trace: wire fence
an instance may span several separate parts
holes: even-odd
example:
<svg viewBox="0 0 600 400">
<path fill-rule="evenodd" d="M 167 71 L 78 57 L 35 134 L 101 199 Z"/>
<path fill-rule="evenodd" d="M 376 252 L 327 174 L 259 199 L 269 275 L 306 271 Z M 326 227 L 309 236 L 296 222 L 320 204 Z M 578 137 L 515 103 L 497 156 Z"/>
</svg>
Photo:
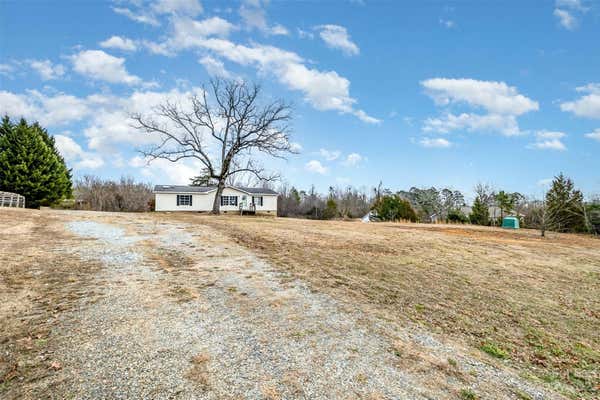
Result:
<svg viewBox="0 0 600 400">
<path fill-rule="evenodd" d="M 8 207 L 25 208 L 25 197 L 21 195 L 14 193 L 8 192 L 4 192 L 0 191 L 0 207 Z"/>
</svg>

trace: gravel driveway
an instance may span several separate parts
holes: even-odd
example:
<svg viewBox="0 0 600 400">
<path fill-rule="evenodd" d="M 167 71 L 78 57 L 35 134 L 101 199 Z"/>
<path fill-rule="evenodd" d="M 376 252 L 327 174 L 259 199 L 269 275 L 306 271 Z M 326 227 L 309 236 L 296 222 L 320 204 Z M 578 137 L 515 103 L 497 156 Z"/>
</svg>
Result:
<svg viewBox="0 0 600 400">
<path fill-rule="evenodd" d="M 66 398 L 236 399 L 421 399 L 459 398 L 474 394 L 481 398 L 560 398 L 531 384 L 496 362 L 481 362 L 458 343 L 446 343 L 417 327 L 396 326 L 322 294 L 313 292 L 301 282 L 289 278 L 215 230 L 208 227 L 169 221 L 165 216 L 155 215 L 80 213 L 75 217 L 64 213 L 65 230 L 84 239 L 77 248 L 63 249 L 82 260 L 100 260 L 103 267 L 90 283 L 100 294 L 81 299 L 79 307 L 64 314 L 60 329 L 60 362 L 63 366 L 55 392 Z"/>
</svg>

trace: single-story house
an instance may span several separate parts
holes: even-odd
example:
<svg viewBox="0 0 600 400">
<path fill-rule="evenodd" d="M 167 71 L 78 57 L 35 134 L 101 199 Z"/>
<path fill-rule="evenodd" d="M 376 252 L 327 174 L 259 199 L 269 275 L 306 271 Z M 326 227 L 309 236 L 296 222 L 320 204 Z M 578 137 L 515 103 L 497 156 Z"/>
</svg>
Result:
<svg viewBox="0 0 600 400">
<path fill-rule="evenodd" d="M 154 189 L 155 199 L 155 211 L 189 211 L 208 212 L 212 210 L 217 188 L 216 186 L 190 186 L 168 185 L 156 185 Z M 240 211 L 256 213 L 276 214 L 277 210 L 277 201 L 278 193 L 271 189 L 230 186 L 226 186 L 223 190 L 220 199 L 220 210 L 225 213 L 230 212 L 240 212 Z"/>
</svg>

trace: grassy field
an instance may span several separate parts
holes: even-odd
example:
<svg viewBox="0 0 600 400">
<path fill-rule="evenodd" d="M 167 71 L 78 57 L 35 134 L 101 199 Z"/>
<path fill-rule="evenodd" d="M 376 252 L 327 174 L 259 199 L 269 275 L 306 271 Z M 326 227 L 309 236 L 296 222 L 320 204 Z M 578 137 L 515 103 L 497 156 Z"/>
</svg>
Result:
<svg viewBox="0 0 600 400">
<path fill-rule="evenodd" d="M 97 242 L 65 232 L 65 224 L 73 220 L 112 223 L 134 234 L 151 232 L 150 240 L 167 227 L 177 232 L 184 228 L 191 237 L 198 237 L 196 247 L 185 247 L 191 266 L 183 282 L 179 270 L 158 263 L 155 269 L 161 273 L 165 284 L 186 284 L 201 294 L 206 265 L 213 265 L 210 257 L 200 258 L 210 246 L 207 237 L 215 241 L 213 251 L 233 252 L 230 259 L 223 258 L 222 278 L 228 283 L 233 276 L 244 276 L 235 249 L 228 249 L 229 237 L 285 273 L 285 279 L 305 281 L 313 292 L 324 293 L 386 327 L 417 325 L 458 349 L 490 364 L 515 370 L 527 380 L 572 398 L 596 399 L 600 395 L 600 240 L 589 236 L 551 234 L 542 240 L 535 231 L 516 231 L 466 226 L 376 223 L 365 224 L 357 221 L 316 221 L 264 217 L 212 216 L 174 213 L 126 214 L 3 210 L 0 214 L 0 349 L 0 392 L 22 394 L 18 387 L 28 387 L 29 398 L 43 398 L 49 393 L 59 393 L 54 388 L 68 368 L 60 363 L 63 318 L 71 310 L 81 308 L 83 298 L 90 304 L 105 297 L 107 288 L 98 286 L 98 273 L 109 268 L 97 260 L 73 257 L 73 248 L 80 252 Z M 418 374 L 413 368 L 445 368 L 444 381 L 457 372 L 456 363 L 463 355 L 429 363 L 427 352 L 406 341 L 391 351 L 402 355 L 400 369 Z M 139 248 L 150 264 L 161 254 L 179 265 L 178 252 L 173 249 L 163 254 L 149 242 Z M 247 296 L 234 296 L 223 282 L 223 291 L 235 305 L 232 311 L 249 301 Z M 471 389 L 465 388 L 458 398 L 470 398 Z M 528 399 L 528 394 L 513 392 L 512 398 Z M 213 228 L 224 234 L 226 238 L 214 238 Z M 152 299 L 162 299 L 152 286 Z M 164 302 L 173 301 L 170 288 Z M 463 383 L 477 377 L 462 376 Z M 200 305 L 203 296 L 192 296 Z M 257 287 L 265 286 L 265 282 L 257 280 Z"/>
<path fill-rule="evenodd" d="M 455 341 L 463 342 L 481 355 L 515 367 L 525 377 L 545 384 L 572 398 L 597 398 L 600 388 L 600 239 L 585 236 L 553 234 L 543 240 L 536 231 L 514 231 L 466 226 L 376 223 L 365 224 L 355 221 L 324 222 L 294 219 L 219 217 L 180 215 L 168 218 L 195 219 L 199 222 L 218 229 L 294 276 L 308 282 L 314 290 L 322 291 L 378 314 L 383 320 L 404 321 L 420 324 Z"/>
<path fill-rule="evenodd" d="M 40 211 L 26 210 L 0 210 L 0 398 L 5 398 L 2 393 L 11 386 L 24 385 L 43 380 L 61 369 L 62 365 L 54 360 L 52 355 L 56 348 L 56 344 L 51 334 L 60 320 L 62 313 L 77 307 L 83 292 L 95 292 L 94 288 L 86 288 L 84 284 L 99 268 L 99 263 L 90 262 L 82 263 L 64 250 L 77 245 L 77 241 L 68 235 Z M 48 394 L 34 391 L 27 398 L 48 398 Z"/>
</svg>

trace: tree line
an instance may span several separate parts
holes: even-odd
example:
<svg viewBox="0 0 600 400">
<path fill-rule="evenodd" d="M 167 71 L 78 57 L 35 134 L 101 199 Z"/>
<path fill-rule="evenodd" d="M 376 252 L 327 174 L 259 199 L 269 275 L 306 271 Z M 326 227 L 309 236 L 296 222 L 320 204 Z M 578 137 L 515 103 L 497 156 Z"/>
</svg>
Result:
<svg viewBox="0 0 600 400">
<path fill-rule="evenodd" d="M 543 236 L 547 230 L 563 232 L 587 232 L 600 233 L 600 198 L 596 197 L 585 201 L 582 192 L 576 188 L 573 181 L 561 173 L 553 179 L 550 189 L 542 198 L 529 197 L 517 192 L 498 191 L 488 184 L 477 184 L 474 189 L 476 195 L 472 207 L 467 207 L 463 193 L 449 188 L 423 188 L 413 187 L 408 190 L 391 191 L 380 184 L 376 188 L 332 187 L 323 195 L 317 192 L 314 186 L 305 191 L 285 183 L 279 186 L 278 215 L 285 217 L 298 217 L 320 219 L 347 218 L 359 218 L 369 214 L 372 219 L 391 221 L 405 220 L 428 223 L 442 222 L 467 223 L 482 225 L 500 225 L 505 215 L 513 215 L 518 217 L 523 227 L 540 229 Z M 72 183 L 72 174 L 55 145 L 54 138 L 37 123 L 30 124 L 22 118 L 17 124 L 5 116 L 0 127 L 0 190 L 18 193 L 26 197 L 27 206 L 34 208 L 62 203 L 65 207 L 105 211 L 146 211 L 154 208 L 151 184 L 136 182 L 131 178 L 107 180 L 92 176 L 85 176 Z M 213 183 L 219 186 L 219 181 L 214 176 L 203 174 L 193 179 L 195 184 L 204 185 Z M 271 179 L 263 179 L 260 183 L 273 188 Z M 235 175 L 227 174 L 226 182 L 233 183 Z"/>
<path fill-rule="evenodd" d="M 398 221 L 402 220 L 427 223 L 443 222 L 448 223 L 467 223 L 486 226 L 500 226 L 505 216 L 512 215 L 518 218 L 522 227 L 539 229 L 544 236 L 546 230 L 564 232 L 600 234 L 600 198 L 596 197 L 586 201 L 581 191 L 576 189 L 573 181 L 561 173 L 553 179 L 551 187 L 541 199 L 526 196 L 520 193 L 494 189 L 490 184 L 477 184 L 474 189 L 476 196 L 472 206 L 468 207 L 462 192 L 448 188 L 421 188 L 413 187 L 408 190 L 399 190 L 394 192 L 381 184 L 370 190 L 354 188 L 350 186 L 343 188 L 330 187 L 327 195 L 320 195 L 313 186 L 307 191 L 283 183 L 279 190 L 278 215 L 285 217 L 299 217 L 317 219 L 348 218 L 360 218 L 370 213 L 371 219 L 386 221 Z"/>
</svg>

